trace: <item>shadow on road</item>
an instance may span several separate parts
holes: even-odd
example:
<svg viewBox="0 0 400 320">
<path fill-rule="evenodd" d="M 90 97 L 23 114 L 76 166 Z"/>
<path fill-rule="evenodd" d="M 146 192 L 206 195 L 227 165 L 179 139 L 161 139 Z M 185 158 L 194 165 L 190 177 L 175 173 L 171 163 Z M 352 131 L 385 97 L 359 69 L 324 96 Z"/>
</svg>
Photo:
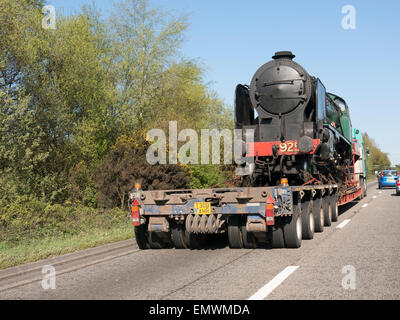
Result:
<svg viewBox="0 0 400 320">
<path fill-rule="evenodd" d="M 359 200 L 354 200 L 356 201 L 353 201 L 349 203 L 347 203 L 341 206 L 339 206 L 338 214 L 340 215 L 344 213 L 348 210 L 352 209 L 358 202 L 359 204 Z"/>
</svg>

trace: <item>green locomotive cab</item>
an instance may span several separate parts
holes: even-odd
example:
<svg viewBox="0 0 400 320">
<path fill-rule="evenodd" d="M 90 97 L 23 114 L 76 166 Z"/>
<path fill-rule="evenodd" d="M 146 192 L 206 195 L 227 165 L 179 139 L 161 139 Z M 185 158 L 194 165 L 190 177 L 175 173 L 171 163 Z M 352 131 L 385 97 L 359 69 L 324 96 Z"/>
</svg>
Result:
<svg viewBox="0 0 400 320">
<path fill-rule="evenodd" d="M 352 142 L 352 126 L 350 118 L 349 109 L 347 104 L 344 99 L 338 96 L 328 92 L 327 97 L 328 95 L 327 101 L 328 99 L 327 108 L 327 117 L 331 122 L 335 124 L 335 126 L 338 130 L 348 141 Z"/>
</svg>

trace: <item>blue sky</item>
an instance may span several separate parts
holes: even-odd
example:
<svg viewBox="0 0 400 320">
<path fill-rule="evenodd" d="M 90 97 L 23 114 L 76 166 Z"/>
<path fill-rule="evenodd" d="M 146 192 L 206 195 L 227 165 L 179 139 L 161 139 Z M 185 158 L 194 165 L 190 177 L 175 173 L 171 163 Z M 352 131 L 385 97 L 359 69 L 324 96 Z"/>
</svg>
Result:
<svg viewBox="0 0 400 320">
<path fill-rule="evenodd" d="M 181 50 L 184 56 L 197 59 L 206 70 L 205 79 L 209 84 L 227 104 L 233 106 L 235 87 L 237 83 L 249 83 L 257 68 L 269 60 L 275 51 L 290 50 L 296 55 L 295 61 L 301 64 L 310 74 L 320 78 L 328 90 L 343 97 L 349 105 L 353 126 L 369 134 L 383 151 L 388 153 L 393 165 L 400 162 L 400 38 L 400 0 L 323 0 L 288 0 L 284 1 L 256 0 L 243 1 L 231 0 L 151 0 L 150 4 L 177 13 L 189 13 L 190 26 Z M 57 10 L 63 8 L 65 13 L 77 12 L 83 4 L 94 3 L 106 16 L 112 7 L 112 1 L 100 0 L 49 0 L 48 4 L 54 5 Z M 344 30 L 341 25 L 343 15 L 341 11 L 344 5 L 353 5 L 356 10 L 356 30 Z"/>
</svg>

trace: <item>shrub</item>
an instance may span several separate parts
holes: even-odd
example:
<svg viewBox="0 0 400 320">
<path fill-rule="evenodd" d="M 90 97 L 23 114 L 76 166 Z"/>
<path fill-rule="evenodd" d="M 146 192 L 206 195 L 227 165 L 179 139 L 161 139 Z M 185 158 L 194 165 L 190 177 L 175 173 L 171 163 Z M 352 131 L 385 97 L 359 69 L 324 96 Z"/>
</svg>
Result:
<svg viewBox="0 0 400 320">
<path fill-rule="evenodd" d="M 97 170 L 96 175 L 96 180 L 99 191 L 99 205 L 103 207 L 110 208 L 117 206 L 124 208 L 127 204 L 127 196 L 129 191 L 133 189 L 135 182 L 140 182 L 142 186 L 143 190 L 170 189 L 179 189 L 189 187 L 190 176 L 188 171 L 185 166 L 177 165 L 150 165 L 146 159 L 146 151 L 149 144 L 145 139 L 144 134 L 138 133 L 132 137 L 123 136 L 119 137 L 104 161 Z"/>
</svg>

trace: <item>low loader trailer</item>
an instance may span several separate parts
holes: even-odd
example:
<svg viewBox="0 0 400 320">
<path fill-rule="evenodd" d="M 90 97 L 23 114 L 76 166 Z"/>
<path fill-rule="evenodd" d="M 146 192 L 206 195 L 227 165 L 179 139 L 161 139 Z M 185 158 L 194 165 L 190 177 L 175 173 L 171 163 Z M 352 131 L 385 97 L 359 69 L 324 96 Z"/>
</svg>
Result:
<svg viewBox="0 0 400 320">
<path fill-rule="evenodd" d="M 263 244 L 278 248 L 300 248 L 303 239 L 313 239 L 315 232 L 323 232 L 324 228 L 329 226 L 338 219 L 338 206 L 342 205 L 361 197 L 363 191 L 358 182 L 342 186 L 331 184 L 289 186 L 286 179 L 282 179 L 280 186 L 253 187 L 241 187 L 206 189 L 170 190 L 163 190 L 143 191 L 139 184 L 135 184 L 135 190 L 130 193 L 129 199 L 132 221 L 134 228 L 136 240 L 140 249 L 158 249 L 172 247 L 179 249 L 201 249 L 209 239 L 213 239 L 208 235 L 217 234 L 227 234 L 230 248 L 255 248 Z"/>
</svg>

